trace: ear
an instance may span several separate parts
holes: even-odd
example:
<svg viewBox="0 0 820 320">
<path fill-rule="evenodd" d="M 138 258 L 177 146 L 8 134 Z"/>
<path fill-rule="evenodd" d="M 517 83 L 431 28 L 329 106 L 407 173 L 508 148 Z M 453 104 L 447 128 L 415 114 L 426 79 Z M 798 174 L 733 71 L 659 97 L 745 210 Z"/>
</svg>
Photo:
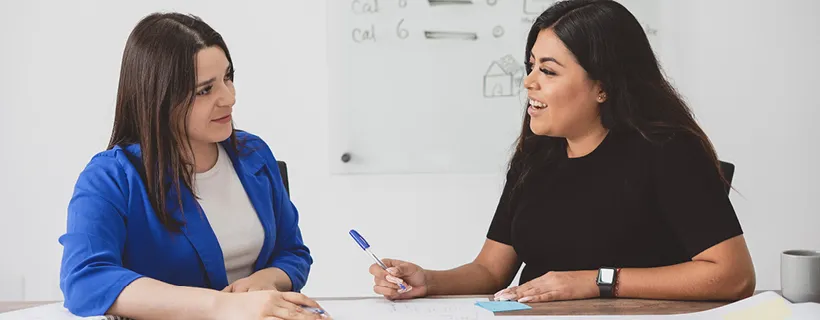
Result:
<svg viewBox="0 0 820 320">
<path fill-rule="evenodd" d="M 604 91 L 600 82 L 601 81 L 595 81 L 593 91 L 595 94 L 595 98 L 598 103 L 602 103 L 606 101 L 608 97 L 607 93 Z"/>
</svg>

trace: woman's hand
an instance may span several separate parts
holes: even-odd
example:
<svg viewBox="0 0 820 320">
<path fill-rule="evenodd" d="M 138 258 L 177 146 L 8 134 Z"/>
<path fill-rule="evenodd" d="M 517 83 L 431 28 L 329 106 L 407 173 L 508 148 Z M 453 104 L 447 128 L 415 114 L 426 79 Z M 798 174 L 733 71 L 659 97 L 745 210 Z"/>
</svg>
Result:
<svg viewBox="0 0 820 320">
<path fill-rule="evenodd" d="M 214 306 L 215 310 L 214 319 L 242 319 L 265 320 L 303 320 L 330 319 L 328 315 L 321 315 L 305 310 L 302 306 L 321 308 L 318 303 L 302 294 L 293 292 L 282 292 L 271 290 L 269 291 L 259 291 L 231 294 L 222 294 L 218 297 Z"/>
<path fill-rule="evenodd" d="M 237 280 L 222 290 L 224 292 L 238 292 L 236 293 L 246 292 L 268 290 L 277 290 L 274 284 L 274 282 L 261 275 L 260 273 L 255 273 L 247 277 Z"/>
<path fill-rule="evenodd" d="M 597 275 L 597 271 L 566 271 L 564 272 L 549 272 L 518 287 L 513 287 L 502 290 L 495 294 L 495 300 L 514 300 L 522 303 L 531 302 L 541 302 L 563 300 L 571 300 L 593 298 L 600 296 L 600 292 L 596 282 Z"/>
<path fill-rule="evenodd" d="M 416 298 L 426 296 L 428 290 L 425 270 L 417 265 L 404 261 L 389 259 L 383 259 L 382 262 L 388 267 L 387 272 L 377 264 L 372 264 L 368 271 L 374 276 L 374 292 L 382 295 L 389 300 Z M 405 285 L 405 290 L 401 290 L 399 284 Z"/>
<path fill-rule="evenodd" d="M 258 291 L 265 290 L 290 291 L 292 287 L 290 279 L 286 273 L 280 269 L 276 268 L 268 268 L 257 271 L 249 276 L 235 281 L 221 291 L 226 292 L 235 292 L 239 293 L 243 292 Z"/>
</svg>

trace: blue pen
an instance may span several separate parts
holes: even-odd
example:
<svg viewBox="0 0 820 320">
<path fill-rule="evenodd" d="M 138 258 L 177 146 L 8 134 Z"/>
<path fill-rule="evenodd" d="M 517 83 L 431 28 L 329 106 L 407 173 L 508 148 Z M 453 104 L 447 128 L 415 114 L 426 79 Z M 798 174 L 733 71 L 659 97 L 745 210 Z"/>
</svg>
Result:
<svg viewBox="0 0 820 320">
<path fill-rule="evenodd" d="M 321 309 L 313 307 L 306 306 L 302 306 L 303 309 L 307 311 L 312 313 L 321 315 L 322 317 L 326 317 L 327 315 L 325 311 Z"/>
<path fill-rule="evenodd" d="M 386 271 L 389 268 L 378 258 L 377 258 L 375 254 L 370 251 L 370 246 L 364 238 L 355 230 L 351 229 L 349 233 L 362 249 L 371 256 L 376 263 L 382 268 Z M 398 284 L 402 291 L 408 290 L 404 284 Z"/>
</svg>

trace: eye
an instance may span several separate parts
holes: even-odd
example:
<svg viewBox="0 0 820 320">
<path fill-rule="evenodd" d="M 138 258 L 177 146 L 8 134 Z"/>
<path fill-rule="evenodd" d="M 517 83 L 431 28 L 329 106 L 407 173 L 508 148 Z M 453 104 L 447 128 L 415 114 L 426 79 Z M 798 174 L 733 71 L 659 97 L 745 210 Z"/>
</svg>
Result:
<svg viewBox="0 0 820 320">
<path fill-rule="evenodd" d="M 198 96 L 207 95 L 211 91 L 213 87 L 212 85 L 209 85 L 204 88 L 196 93 Z"/>
<path fill-rule="evenodd" d="M 234 72 L 232 69 L 230 72 L 225 75 L 224 80 L 225 81 L 233 81 L 234 79 Z"/>
<path fill-rule="evenodd" d="M 539 70 L 543 73 L 550 76 L 556 75 L 557 74 L 545 68 L 540 68 Z"/>
</svg>

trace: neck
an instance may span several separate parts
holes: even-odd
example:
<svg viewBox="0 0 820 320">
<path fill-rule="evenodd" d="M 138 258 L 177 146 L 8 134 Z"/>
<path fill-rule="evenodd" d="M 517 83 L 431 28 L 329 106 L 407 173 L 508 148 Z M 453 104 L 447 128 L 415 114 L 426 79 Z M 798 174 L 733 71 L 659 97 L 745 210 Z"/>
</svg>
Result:
<svg viewBox="0 0 820 320">
<path fill-rule="evenodd" d="M 209 170 L 214 167 L 217 161 L 218 157 L 218 151 L 216 143 L 196 143 L 192 141 L 191 144 L 191 148 L 193 153 L 194 165 L 194 173 L 200 173 L 205 172 Z"/>
<path fill-rule="evenodd" d="M 575 136 L 566 138 L 567 142 L 567 154 L 569 158 L 576 158 L 585 156 L 589 154 L 597 148 L 610 131 L 599 124 Z"/>
</svg>

